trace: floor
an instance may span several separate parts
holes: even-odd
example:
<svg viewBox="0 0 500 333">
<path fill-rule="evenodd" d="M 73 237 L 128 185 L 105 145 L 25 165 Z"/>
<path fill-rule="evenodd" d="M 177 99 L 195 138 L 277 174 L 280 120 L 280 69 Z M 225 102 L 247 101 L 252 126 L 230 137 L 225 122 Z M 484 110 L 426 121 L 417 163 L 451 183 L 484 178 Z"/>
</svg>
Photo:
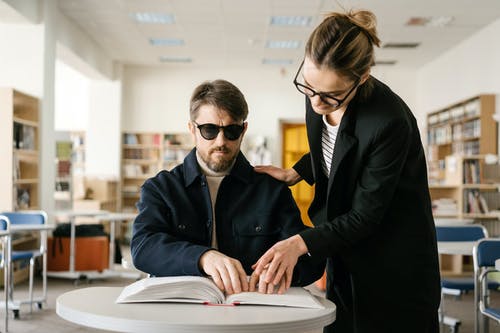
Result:
<svg viewBox="0 0 500 333">
<path fill-rule="evenodd" d="M 57 296 L 65 292 L 78 288 L 83 288 L 91 286 L 126 286 L 135 280 L 124 278 L 114 278 L 103 280 L 82 281 L 76 284 L 71 280 L 48 278 L 48 298 L 46 303 L 40 311 L 35 306 L 31 315 L 28 305 L 21 308 L 19 319 L 13 319 L 12 311 L 9 315 L 9 332 L 18 333 L 57 333 L 62 332 L 66 333 L 95 332 L 106 332 L 106 331 L 83 327 L 64 320 L 55 313 L 55 304 Z M 466 294 L 459 300 L 449 297 L 445 298 L 445 306 L 447 314 L 460 319 L 461 323 L 458 333 L 474 333 L 473 300 L 473 294 Z M 27 298 L 28 283 L 25 282 L 15 286 L 15 299 Z M 494 292 L 491 297 L 493 305 L 500 307 L 500 292 Z M 490 322 L 490 333 L 500 333 L 500 325 Z M 318 295 L 323 295 L 314 285 L 308 288 L 314 293 Z M 37 279 L 35 291 L 39 291 L 38 287 L 41 286 L 41 281 Z M 3 318 L 4 313 L 0 311 L 0 317 L 3 322 Z M 451 332 L 447 327 L 442 332 Z M 126 253 L 126 249 L 124 250 L 125 260 L 127 260 Z M 2 321 L 0 327 L 4 327 Z M 405 331 L 403 326 L 401 333 Z"/>
</svg>

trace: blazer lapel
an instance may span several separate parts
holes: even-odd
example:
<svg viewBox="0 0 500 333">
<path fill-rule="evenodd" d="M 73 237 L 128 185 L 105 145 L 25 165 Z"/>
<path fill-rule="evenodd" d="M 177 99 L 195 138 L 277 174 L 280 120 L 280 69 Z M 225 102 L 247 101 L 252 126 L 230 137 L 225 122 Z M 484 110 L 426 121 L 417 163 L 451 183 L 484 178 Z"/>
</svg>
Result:
<svg viewBox="0 0 500 333">
<path fill-rule="evenodd" d="M 334 183 L 337 172 L 339 168 L 345 157 L 351 149 L 357 145 L 358 139 L 352 134 L 355 122 L 355 108 L 348 107 L 341 122 L 338 134 L 336 140 L 330 173 L 328 180 L 328 194 L 332 193 L 332 187 Z"/>
<path fill-rule="evenodd" d="M 314 112 L 312 108 L 310 103 L 309 98 L 306 97 L 306 122 L 307 132 L 310 150 L 312 167 L 313 171 L 313 175 L 316 183 L 318 179 L 321 172 L 322 148 L 322 136 L 321 138 L 322 128 L 323 124 L 322 117 Z"/>
</svg>

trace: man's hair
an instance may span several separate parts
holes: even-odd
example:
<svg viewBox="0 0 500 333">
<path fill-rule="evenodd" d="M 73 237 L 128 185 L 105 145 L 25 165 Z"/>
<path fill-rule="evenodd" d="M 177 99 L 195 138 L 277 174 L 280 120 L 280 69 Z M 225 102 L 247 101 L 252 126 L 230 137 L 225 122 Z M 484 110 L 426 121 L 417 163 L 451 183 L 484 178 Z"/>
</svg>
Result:
<svg viewBox="0 0 500 333">
<path fill-rule="evenodd" d="M 242 121 L 246 120 L 248 113 L 248 106 L 244 96 L 240 90 L 234 85 L 228 81 L 219 79 L 220 80 L 208 81 L 204 82 L 194 89 L 190 102 L 190 119 L 193 120 L 197 119 L 199 108 L 203 105 L 208 104 L 223 110 L 227 112 L 232 119 L 236 121 Z"/>
</svg>

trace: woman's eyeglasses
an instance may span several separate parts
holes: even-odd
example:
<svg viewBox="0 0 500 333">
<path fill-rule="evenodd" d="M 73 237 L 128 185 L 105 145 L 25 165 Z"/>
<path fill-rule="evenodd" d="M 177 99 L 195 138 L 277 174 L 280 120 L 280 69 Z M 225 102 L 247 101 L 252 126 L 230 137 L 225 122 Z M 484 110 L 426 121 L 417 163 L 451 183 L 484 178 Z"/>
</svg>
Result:
<svg viewBox="0 0 500 333">
<path fill-rule="evenodd" d="M 315 90 L 308 86 L 299 82 L 298 83 L 298 78 L 304 63 L 303 60 L 297 72 L 293 82 L 299 92 L 300 92 L 311 98 L 317 95 L 320 97 L 321 101 L 330 106 L 335 108 L 340 107 L 355 89 L 358 85 L 360 81 L 359 79 L 355 81 L 354 85 L 352 87 L 346 94 L 344 98 L 340 99 L 335 97 L 328 93 L 320 92 L 315 91 Z"/>
<path fill-rule="evenodd" d="M 216 138 L 221 130 L 222 130 L 225 138 L 232 141 L 237 140 L 241 135 L 244 129 L 244 125 L 234 124 L 223 126 L 219 126 L 215 124 L 208 123 L 204 124 L 198 124 L 194 121 L 192 121 L 200 131 L 202 137 L 207 140 L 212 140 Z"/>
</svg>

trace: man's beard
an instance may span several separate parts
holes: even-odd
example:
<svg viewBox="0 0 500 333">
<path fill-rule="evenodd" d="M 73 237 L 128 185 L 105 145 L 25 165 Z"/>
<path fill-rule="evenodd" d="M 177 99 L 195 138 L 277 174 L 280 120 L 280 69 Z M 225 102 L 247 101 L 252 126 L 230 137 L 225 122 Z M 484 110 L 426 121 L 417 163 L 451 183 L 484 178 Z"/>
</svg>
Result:
<svg viewBox="0 0 500 333">
<path fill-rule="evenodd" d="M 231 152 L 226 147 L 222 146 L 217 148 L 211 149 L 206 157 L 206 159 L 202 156 L 201 156 L 204 161 L 208 167 L 208 168 L 214 172 L 222 172 L 228 170 L 232 165 L 237 155 L 237 154 L 232 155 L 234 156 L 226 156 L 229 158 L 224 158 L 216 160 L 210 158 L 213 152 L 219 151 L 226 152 Z"/>
</svg>

